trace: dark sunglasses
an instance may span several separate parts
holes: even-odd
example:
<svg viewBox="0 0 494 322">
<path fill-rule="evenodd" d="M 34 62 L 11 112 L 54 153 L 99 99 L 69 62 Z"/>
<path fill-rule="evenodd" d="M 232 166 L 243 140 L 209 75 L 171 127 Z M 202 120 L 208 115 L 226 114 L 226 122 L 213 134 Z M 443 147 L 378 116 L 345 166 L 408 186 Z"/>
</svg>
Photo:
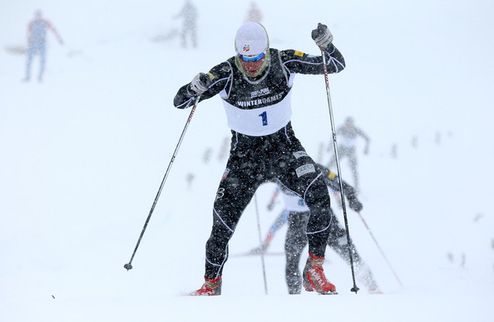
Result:
<svg viewBox="0 0 494 322">
<path fill-rule="evenodd" d="M 263 52 L 259 54 L 254 56 L 240 55 L 241 60 L 245 62 L 256 62 L 264 58 L 265 57 L 265 53 Z"/>
</svg>

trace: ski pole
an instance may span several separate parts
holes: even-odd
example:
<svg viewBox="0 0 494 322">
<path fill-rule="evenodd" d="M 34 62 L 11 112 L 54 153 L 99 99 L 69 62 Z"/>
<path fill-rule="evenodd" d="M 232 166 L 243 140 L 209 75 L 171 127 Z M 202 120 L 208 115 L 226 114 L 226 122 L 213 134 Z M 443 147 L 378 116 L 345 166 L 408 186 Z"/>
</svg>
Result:
<svg viewBox="0 0 494 322">
<path fill-rule="evenodd" d="M 389 269 L 390 269 L 397 280 L 401 287 L 403 287 L 403 284 L 388 260 L 378 242 L 367 223 L 364 219 L 360 212 L 357 212 L 364 225 L 369 233 L 371 237 L 375 243 L 382 256 L 387 264 Z"/>
<path fill-rule="evenodd" d="M 324 49 L 320 47 L 323 60 L 323 67 L 327 99 L 328 108 L 330 119 L 331 124 L 332 138 L 338 177 L 339 177 L 340 193 L 342 207 L 344 220 L 346 231 L 347 242 L 349 246 L 349 254 L 352 277 L 353 285 L 351 289 L 352 292 L 357 293 L 359 289 L 356 284 L 353 257 L 351 250 L 352 242 L 351 243 L 349 228 L 347 214 L 345 200 L 343 194 L 343 179 L 341 175 L 338 152 L 337 143 L 334 120 L 331 99 L 330 91 L 329 78 L 327 68 L 327 61 Z"/>
<path fill-rule="evenodd" d="M 159 198 L 164 185 L 167 179 L 169 172 L 177 154 L 179 148 L 183 140 L 184 136 L 193 116 L 197 106 L 200 97 L 198 97 L 192 108 L 181 134 L 172 156 L 165 173 L 160 185 L 157 193 L 150 210 L 141 232 L 133 252 L 131 257 L 128 263 L 123 266 L 127 271 L 133 268 L 132 263 L 133 260 L 141 241 L 154 210 Z"/>
<path fill-rule="evenodd" d="M 260 252 L 262 267 L 263 274 L 264 286 L 265 294 L 268 295 L 267 279 L 266 274 L 264 252 L 262 249 L 262 242 L 263 244 L 262 238 L 260 222 L 260 218 L 259 214 L 257 198 L 257 193 L 255 193 L 254 196 L 254 201 L 256 214 L 257 226 L 259 242 L 262 251 Z"/>
</svg>

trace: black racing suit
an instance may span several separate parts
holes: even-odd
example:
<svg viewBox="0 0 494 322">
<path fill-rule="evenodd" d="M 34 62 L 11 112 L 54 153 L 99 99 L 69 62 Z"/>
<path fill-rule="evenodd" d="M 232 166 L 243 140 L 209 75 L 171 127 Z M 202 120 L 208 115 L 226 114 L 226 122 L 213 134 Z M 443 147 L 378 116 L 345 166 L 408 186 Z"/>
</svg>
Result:
<svg viewBox="0 0 494 322">
<path fill-rule="evenodd" d="M 311 56 L 296 50 L 279 50 L 270 48 L 266 57 L 271 62 L 261 75 L 253 79 L 248 78 L 243 74 L 237 57 L 232 57 L 211 69 L 208 74 L 211 84 L 206 92 L 200 96 L 199 101 L 219 94 L 224 101 L 229 125 L 232 129 L 230 156 L 214 202 L 212 232 L 206 244 L 206 261 L 205 278 L 214 278 L 222 275 L 223 266 L 228 256 L 228 243 L 244 210 L 250 201 L 259 185 L 267 181 L 278 181 L 304 199 L 311 212 L 307 227 L 307 233 L 310 253 L 316 256 L 324 256 L 330 223 L 330 199 L 322 173 L 316 169 L 316 164 L 307 154 L 294 133 L 289 118 L 290 113 L 286 113 L 294 74 L 323 74 L 323 56 Z M 343 56 L 331 43 L 325 51 L 328 72 L 333 73 L 341 71 L 345 66 Z M 174 100 L 176 108 L 186 108 L 194 104 L 198 98 L 191 89 L 189 83 L 180 88 Z M 263 129 L 272 126 L 270 122 L 271 108 L 276 108 L 282 105 L 282 116 L 273 117 L 274 123 L 285 122 L 273 131 L 265 133 Z M 250 130 L 251 123 L 258 120 L 263 123 L 255 126 L 256 130 Z"/>
</svg>

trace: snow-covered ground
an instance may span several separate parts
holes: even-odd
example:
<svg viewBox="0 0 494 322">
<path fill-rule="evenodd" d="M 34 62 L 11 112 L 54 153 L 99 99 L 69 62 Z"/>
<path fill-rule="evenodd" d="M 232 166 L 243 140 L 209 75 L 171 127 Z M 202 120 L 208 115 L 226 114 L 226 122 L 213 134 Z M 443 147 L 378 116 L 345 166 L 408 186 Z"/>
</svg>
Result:
<svg viewBox="0 0 494 322">
<path fill-rule="evenodd" d="M 199 1 L 199 49 L 182 50 L 177 39 L 159 43 L 150 40 L 180 26 L 180 21 L 172 19 L 183 4 L 147 0 L 95 1 L 0 1 L 0 310 L 0 321 L 296 321 L 316 319 L 340 321 L 492 321 L 490 306 L 494 301 L 494 208 L 491 201 L 494 155 L 491 132 L 494 76 L 492 33 L 494 4 L 489 0 L 345 1 L 269 1 L 260 4 L 273 48 L 292 48 L 318 54 L 309 34 L 318 22 L 326 22 L 334 33 L 334 41 L 347 60 L 347 70 L 331 77 L 333 106 L 337 125 L 350 114 L 371 138 L 370 155 L 360 155 L 363 215 L 404 285 L 400 287 L 359 217 L 349 210 L 350 229 L 358 249 L 373 270 L 384 294 L 368 294 L 365 289 L 353 295 L 350 270 L 329 250 L 326 273 L 339 289 L 339 296 L 286 295 L 283 256 L 265 257 L 269 296 L 265 295 L 259 257 L 231 257 L 224 270 L 223 296 L 210 299 L 179 296 L 201 286 L 204 263 L 204 244 L 210 232 L 212 202 L 227 159 L 219 158 L 223 141 L 230 136 L 219 97 L 201 103 L 192 121 L 130 272 L 124 271 L 189 112 L 173 109 L 172 101 L 177 89 L 192 77 L 233 55 L 233 35 L 245 16 L 249 1 Z M 320 155 L 320 145 L 329 143 L 330 131 L 323 77 L 297 76 L 293 92 L 293 127 L 309 153 L 325 163 L 330 155 Z M 45 82 L 22 83 L 25 59 L 3 49 L 23 45 L 26 25 L 37 7 L 56 25 L 66 44 L 61 48 L 51 36 Z M 254 205 L 249 205 L 231 242 L 230 253 L 244 252 L 258 243 Z M 281 208 L 265 210 L 274 185 L 266 184 L 257 193 L 263 234 Z M 282 251 L 284 231 L 279 233 L 270 249 Z M 351 182 L 349 168 L 343 163 L 343 177 Z M 397 158 L 391 158 L 391 145 L 397 144 Z M 202 158 L 210 148 L 211 160 L 206 164 Z"/>
</svg>

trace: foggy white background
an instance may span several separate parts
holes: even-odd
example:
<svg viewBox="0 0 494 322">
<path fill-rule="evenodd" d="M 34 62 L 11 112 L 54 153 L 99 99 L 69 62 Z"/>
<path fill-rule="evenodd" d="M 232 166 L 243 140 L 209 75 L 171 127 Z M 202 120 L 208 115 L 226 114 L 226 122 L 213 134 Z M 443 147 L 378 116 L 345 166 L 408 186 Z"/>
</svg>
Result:
<svg viewBox="0 0 494 322">
<path fill-rule="evenodd" d="M 217 157 L 224 139 L 230 135 L 219 97 L 200 103 L 129 273 L 124 270 L 189 112 L 173 108 L 172 100 L 179 87 L 234 54 L 233 38 L 249 7 L 249 1 L 195 1 L 199 11 L 199 49 L 182 49 L 177 38 L 160 44 L 150 40 L 180 26 L 181 22 L 173 19 L 183 3 L 148 1 L 0 1 L 0 321 L 194 321 L 250 321 L 254 320 L 295 321 L 310 319 L 357 321 L 492 321 L 488 305 L 493 302 L 494 274 L 494 218 L 491 200 L 494 154 L 491 138 L 493 73 L 492 14 L 494 6 L 490 1 L 326 1 L 269 1 L 259 3 L 273 48 L 294 48 L 313 54 L 319 53 L 309 34 L 319 21 L 327 24 L 334 34 L 334 43 L 344 54 L 348 68 L 330 79 L 335 120 L 339 125 L 349 114 L 371 138 L 370 155 L 364 156 L 359 145 L 363 214 L 405 286 L 400 288 L 358 217 L 349 211 L 350 230 L 358 249 L 375 274 L 383 294 L 370 296 L 362 285 L 358 295 L 352 294 L 350 270 L 329 250 L 326 272 L 341 294 L 329 297 L 306 294 L 291 297 L 286 294 L 283 257 L 266 257 L 269 295 L 265 297 L 259 257 L 231 258 L 224 269 L 223 296 L 214 298 L 195 298 L 179 296 L 202 285 L 205 243 L 210 231 L 212 202 L 226 161 Z M 293 92 L 293 127 L 310 155 L 327 163 L 330 154 L 320 155 L 320 146 L 329 144 L 330 131 L 323 76 L 296 76 Z M 25 45 L 26 26 L 36 9 L 41 9 L 62 35 L 66 45 L 60 47 L 52 35 L 48 35 L 47 67 L 43 83 L 23 83 L 25 57 L 8 53 L 8 48 Z M 248 250 L 258 243 L 254 208 L 248 206 L 229 247 L 232 254 Z M 265 210 L 273 185 L 260 187 L 258 196 L 263 234 L 282 207 L 270 212 Z M 271 249 L 283 249 L 284 230 L 278 234 Z M 343 163 L 343 178 L 351 182 L 349 168 Z M 203 163 L 205 150 L 212 149 L 211 162 Z M 397 159 L 390 156 L 392 144 L 399 146 Z M 185 179 L 190 172 L 196 177 L 189 188 Z M 38 60 L 33 61 L 33 76 L 37 74 Z M 416 149 L 410 144 L 414 136 L 418 139 Z"/>
</svg>

